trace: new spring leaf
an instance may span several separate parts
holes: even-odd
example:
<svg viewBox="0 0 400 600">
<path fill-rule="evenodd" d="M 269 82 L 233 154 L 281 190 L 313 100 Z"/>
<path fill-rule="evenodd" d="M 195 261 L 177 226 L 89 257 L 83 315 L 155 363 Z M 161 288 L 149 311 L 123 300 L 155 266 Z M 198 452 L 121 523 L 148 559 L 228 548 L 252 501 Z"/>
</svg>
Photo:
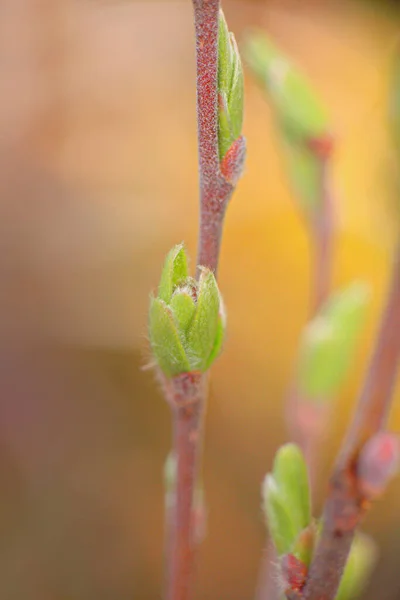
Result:
<svg viewBox="0 0 400 600">
<path fill-rule="evenodd" d="M 307 468 L 301 450 L 294 444 L 286 444 L 279 449 L 276 455 L 272 472 L 266 475 L 263 486 L 263 506 L 269 530 L 278 554 L 281 555 L 293 552 L 302 533 L 309 527 L 311 522 L 310 495 Z"/>
<path fill-rule="evenodd" d="M 264 33 L 256 31 L 248 36 L 244 51 L 248 65 L 268 98 L 282 138 L 287 168 L 291 183 L 304 211 L 309 214 L 317 211 L 322 201 L 321 179 L 325 160 L 331 149 L 332 143 L 324 106 L 303 74 L 278 48 Z"/>
<path fill-rule="evenodd" d="M 225 312 L 214 275 L 209 269 L 202 268 L 199 282 L 188 276 L 187 258 L 184 246 L 181 244 L 174 247 L 167 255 L 159 284 L 157 297 L 151 297 L 149 315 L 149 335 L 152 352 L 157 365 L 167 377 L 173 377 L 185 372 L 207 370 L 220 353 L 225 335 Z"/>
<path fill-rule="evenodd" d="M 301 338 L 298 369 L 300 390 L 309 398 L 316 400 L 328 398 L 338 390 L 349 370 L 368 305 L 369 289 L 365 284 L 356 282 L 345 289 L 333 295 L 322 308 L 318 315 L 306 326 Z"/>
<path fill-rule="evenodd" d="M 222 10 L 221 9 L 219 20 L 218 66 L 218 115 L 219 133 L 218 135 L 220 160 L 222 160 L 232 145 L 241 135 L 243 119 L 243 98 L 244 94 L 243 73 L 241 61 L 236 41 L 234 35 L 230 33 Z"/>
</svg>

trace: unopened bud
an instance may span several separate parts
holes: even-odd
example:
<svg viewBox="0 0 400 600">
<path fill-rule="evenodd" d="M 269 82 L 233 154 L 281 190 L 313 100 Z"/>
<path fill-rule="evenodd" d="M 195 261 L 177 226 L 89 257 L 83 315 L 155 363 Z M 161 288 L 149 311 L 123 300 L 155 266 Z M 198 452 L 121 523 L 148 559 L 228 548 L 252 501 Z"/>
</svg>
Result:
<svg viewBox="0 0 400 600">
<path fill-rule="evenodd" d="M 218 98 L 219 120 L 219 150 L 220 160 L 222 160 L 233 144 L 241 135 L 243 119 L 243 100 L 244 94 L 243 71 L 239 52 L 234 35 L 230 33 L 222 10 L 221 9 L 219 20 L 218 70 Z"/>
<path fill-rule="evenodd" d="M 398 436 L 387 432 L 379 432 L 366 442 L 359 455 L 357 470 L 359 487 L 363 494 L 369 499 L 373 499 L 382 495 L 391 479 L 398 473 L 400 464 L 400 441 Z"/>
<path fill-rule="evenodd" d="M 198 371 L 203 372 L 207 370 L 219 354 L 224 340 L 226 319 L 222 301 L 214 275 L 210 270 L 202 267 L 199 282 L 188 276 L 187 259 L 182 243 L 171 250 L 165 261 L 157 296 L 150 299 L 149 323 L 149 335 L 153 355 L 159 367 L 167 377 L 174 377 L 183 373 Z"/>
<path fill-rule="evenodd" d="M 369 299 L 369 287 L 362 282 L 355 282 L 344 289 L 332 295 L 321 309 L 314 319 L 305 327 L 300 344 L 298 369 L 299 383 L 302 392 L 307 398 L 317 401 L 329 399 L 338 390 L 350 368 L 361 328 L 363 324 Z"/>
</svg>

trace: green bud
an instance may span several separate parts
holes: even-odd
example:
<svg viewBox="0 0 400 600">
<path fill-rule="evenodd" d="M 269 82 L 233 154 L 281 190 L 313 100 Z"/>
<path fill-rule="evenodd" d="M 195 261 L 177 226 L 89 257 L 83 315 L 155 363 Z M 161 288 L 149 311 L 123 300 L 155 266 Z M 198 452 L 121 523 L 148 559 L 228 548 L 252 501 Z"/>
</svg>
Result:
<svg viewBox="0 0 400 600">
<path fill-rule="evenodd" d="M 299 447 L 291 442 L 282 446 L 278 451 L 276 455 L 273 467 L 273 475 L 277 484 L 282 497 L 297 531 L 299 533 L 310 524 L 311 517 L 310 498 L 309 483 L 307 467 L 302 453 Z"/>
<path fill-rule="evenodd" d="M 230 33 L 222 10 L 221 9 L 219 22 L 218 65 L 218 95 L 219 117 L 219 132 L 218 136 L 219 144 L 219 152 L 220 160 L 222 160 L 234 141 L 240 137 L 242 128 L 243 118 L 244 87 L 242 66 L 238 48 L 234 35 Z"/>
<path fill-rule="evenodd" d="M 268 37 L 259 32 L 255 32 L 248 37 L 244 52 L 250 68 L 270 101 L 282 138 L 285 158 L 290 181 L 303 209 L 307 214 L 315 212 L 322 202 L 321 184 L 324 161 L 332 147 L 328 125 L 328 120 L 323 106 L 307 79 L 296 66 L 287 59 Z"/>
<path fill-rule="evenodd" d="M 280 448 L 276 455 L 272 473 L 266 476 L 263 486 L 263 505 L 269 530 L 279 555 L 291 553 L 296 550 L 302 560 L 306 554 L 306 547 L 300 537 L 311 524 L 310 496 L 307 469 L 303 456 L 299 448 L 293 444 L 286 444 Z"/>
<path fill-rule="evenodd" d="M 296 66 L 289 61 L 264 33 L 254 32 L 248 37 L 244 52 L 248 64 L 272 102 L 277 117 L 284 130 L 291 133 L 294 137 L 300 140 L 307 140 L 325 137 L 328 133 L 328 121 L 322 104 L 312 88 L 306 78 Z"/>
<path fill-rule="evenodd" d="M 167 303 L 171 301 L 173 289 L 186 279 L 188 274 L 187 259 L 183 244 L 178 244 L 167 255 L 162 273 L 158 291 L 158 298 Z"/>
<path fill-rule="evenodd" d="M 149 335 L 153 355 L 157 364 L 167 377 L 173 377 L 182 373 L 193 371 L 206 371 L 217 357 L 221 350 L 225 333 L 225 321 L 223 305 L 214 275 L 209 269 L 202 268 L 199 282 L 188 276 L 186 251 L 182 245 L 178 245 L 169 252 L 165 261 L 157 296 L 150 299 L 149 323 Z"/>
<path fill-rule="evenodd" d="M 205 370 L 210 356 L 213 351 L 218 335 L 218 327 L 220 303 L 220 297 L 215 277 L 211 271 L 203 269 L 200 276 L 197 304 L 196 310 L 188 332 L 188 348 L 190 348 L 191 361 L 194 370 Z"/>
<path fill-rule="evenodd" d="M 271 474 L 267 474 L 264 480 L 262 489 L 263 501 L 263 507 L 269 531 L 278 555 L 286 554 L 290 552 L 293 544 L 296 539 L 297 535 L 293 522 L 279 492 L 278 487 L 274 478 Z"/>
<path fill-rule="evenodd" d="M 187 357 L 178 332 L 175 318 L 170 308 L 161 299 L 152 297 L 150 300 L 149 325 L 150 339 L 153 354 L 160 368 L 166 375 L 171 376 L 190 371 L 190 364 Z"/>
<path fill-rule="evenodd" d="M 332 296 L 322 308 L 318 315 L 307 325 L 303 333 L 300 345 L 298 370 L 299 384 L 302 393 L 312 400 L 323 400 L 337 392 L 344 380 L 350 368 L 358 339 L 366 314 L 369 297 L 369 289 L 365 284 L 356 282 Z"/>
<path fill-rule="evenodd" d="M 377 549 L 372 539 L 365 535 L 361 534 L 357 534 L 353 542 L 351 550 L 335 600 L 353 600 L 361 594 L 368 580 L 370 574 L 373 568 L 377 558 Z"/>
</svg>

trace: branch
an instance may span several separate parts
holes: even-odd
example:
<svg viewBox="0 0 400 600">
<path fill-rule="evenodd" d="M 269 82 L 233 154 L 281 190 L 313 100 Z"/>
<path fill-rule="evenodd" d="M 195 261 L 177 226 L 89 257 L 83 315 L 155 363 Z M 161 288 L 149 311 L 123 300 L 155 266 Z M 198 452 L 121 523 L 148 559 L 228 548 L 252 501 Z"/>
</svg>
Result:
<svg viewBox="0 0 400 600">
<path fill-rule="evenodd" d="M 173 448 L 177 461 L 176 488 L 173 521 L 169 525 L 167 583 L 167 600 L 187 600 L 189 596 L 194 558 L 194 550 L 196 543 L 193 531 L 193 499 L 198 474 L 198 470 L 201 448 L 201 428 L 206 396 L 206 376 L 198 372 L 183 374 L 165 382 L 165 394 L 171 406 L 173 414 Z"/>
<path fill-rule="evenodd" d="M 196 37 L 197 63 L 197 105 L 200 189 L 200 218 L 197 274 L 201 291 L 201 281 L 206 267 L 216 274 L 218 263 L 224 217 L 227 205 L 242 171 L 245 153 L 244 138 L 236 131 L 242 120 L 243 84 L 239 57 L 233 36 L 229 36 L 225 20 L 220 19 L 220 0 L 193 0 Z M 188 600 L 194 563 L 194 551 L 196 544 L 196 512 L 194 500 L 202 442 L 202 423 L 205 410 L 207 373 L 211 363 L 207 362 L 201 372 L 190 370 L 163 382 L 165 394 L 172 408 L 174 432 L 174 452 L 177 462 L 175 504 L 169 514 L 170 522 L 167 528 L 167 589 L 166 600 Z M 224 97 L 219 94 L 219 36 L 221 23 L 227 29 L 222 29 L 232 47 L 229 60 L 223 55 L 225 86 L 228 79 L 231 86 L 229 100 L 233 97 L 236 102 L 234 115 L 230 114 L 231 106 L 223 104 Z M 235 134 L 221 156 L 219 140 L 221 112 L 232 127 L 228 127 L 229 131 Z M 206 314 L 197 322 L 204 330 L 198 340 L 201 349 L 210 329 L 210 320 Z M 215 329 L 215 344 L 222 344 L 224 329 L 223 318 L 220 314 L 220 323 Z M 211 294 L 206 294 L 207 299 L 196 298 L 199 306 L 212 300 Z M 216 345 L 213 349 L 213 361 L 218 353 Z M 219 308 L 221 308 L 219 294 L 217 290 Z M 181 316 L 186 320 L 186 313 Z"/>
<path fill-rule="evenodd" d="M 195 23 L 197 58 L 197 101 L 200 190 L 200 226 L 197 264 L 207 267 L 217 273 L 219 255 L 223 224 L 226 208 L 242 170 L 245 151 L 245 140 L 241 137 L 233 143 L 231 148 L 220 164 L 218 141 L 218 44 L 219 0 L 193 0 Z"/>
<path fill-rule="evenodd" d="M 357 466 L 359 454 L 365 443 L 385 426 L 391 402 L 400 357 L 400 244 L 398 244 L 394 261 L 388 298 L 372 357 L 353 421 L 349 429 L 342 448 L 335 465 L 330 485 L 330 493 L 325 506 L 323 518 L 323 530 L 312 562 L 308 579 L 303 592 L 304 600 L 334 600 L 353 540 L 355 531 L 369 505 L 369 501 L 362 492 L 357 471 Z"/>
</svg>

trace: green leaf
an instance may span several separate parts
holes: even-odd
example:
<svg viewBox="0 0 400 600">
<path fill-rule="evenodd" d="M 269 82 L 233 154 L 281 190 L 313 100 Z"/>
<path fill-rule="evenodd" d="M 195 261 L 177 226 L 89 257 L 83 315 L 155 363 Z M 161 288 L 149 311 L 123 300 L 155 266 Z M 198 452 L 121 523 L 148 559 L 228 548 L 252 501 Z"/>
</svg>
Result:
<svg viewBox="0 0 400 600">
<path fill-rule="evenodd" d="M 214 347 L 217 335 L 220 303 L 220 298 L 218 289 L 214 274 L 210 270 L 203 268 L 200 277 L 196 310 L 187 334 L 188 345 L 187 350 L 191 366 L 193 370 L 206 370 L 209 357 Z"/>
<path fill-rule="evenodd" d="M 279 494 L 292 521 L 296 532 L 296 537 L 304 529 L 309 526 L 311 520 L 310 493 L 307 467 L 302 453 L 299 447 L 291 442 L 282 446 L 278 451 L 276 455 L 273 467 L 273 475 L 279 491 Z"/>
<path fill-rule="evenodd" d="M 224 92 L 228 97 L 229 94 L 232 78 L 233 50 L 232 49 L 230 36 L 226 20 L 223 11 L 220 9 L 219 18 L 219 27 L 218 50 L 218 87 L 220 92 Z"/>
<path fill-rule="evenodd" d="M 179 333 L 185 338 L 188 329 L 194 315 L 196 309 L 196 305 L 188 289 L 186 288 L 178 288 L 174 293 L 170 302 L 170 306 L 178 326 Z"/>
<path fill-rule="evenodd" d="M 353 542 L 351 550 L 335 600 L 353 600 L 361 594 L 368 580 L 370 574 L 376 561 L 377 555 L 376 547 L 372 539 L 362 534 L 357 534 Z"/>
<path fill-rule="evenodd" d="M 224 342 L 225 334 L 225 325 L 221 316 L 218 320 L 216 335 L 213 348 L 207 361 L 205 366 L 205 370 L 208 370 L 219 355 L 221 351 Z"/>
<path fill-rule="evenodd" d="M 266 518 L 269 531 L 278 555 L 286 554 L 290 552 L 298 534 L 295 529 L 294 524 L 282 499 L 277 483 L 272 475 L 268 474 L 265 478 L 263 484 L 263 507 Z"/>
<path fill-rule="evenodd" d="M 149 322 L 149 335 L 153 355 L 157 363 L 164 374 L 170 377 L 177 375 L 181 373 L 190 371 L 190 365 L 181 342 L 172 313 L 164 301 L 158 298 L 151 297 L 150 301 Z"/>
<path fill-rule="evenodd" d="M 220 160 L 225 156 L 231 145 L 234 140 L 232 126 L 230 117 L 227 98 L 225 92 L 219 92 L 219 104 L 218 108 L 219 124 L 219 132 L 218 136 L 219 150 Z"/>
<path fill-rule="evenodd" d="M 369 296 L 368 287 L 361 283 L 354 283 L 347 288 L 333 295 L 315 318 L 308 324 L 303 333 L 300 345 L 298 372 L 301 391 L 309 398 L 315 400 L 325 400 L 335 393 L 342 384 L 350 368 L 357 342 L 365 317 Z"/>
<path fill-rule="evenodd" d="M 328 133 L 328 122 L 324 107 L 303 73 L 291 62 L 285 56 L 271 40 L 262 32 L 255 31 L 248 36 L 244 51 L 248 64 L 264 90 L 272 102 L 278 121 L 283 129 L 289 132 L 299 140 L 308 140 L 323 137 Z"/>
<path fill-rule="evenodd" d="M 244 87 L 243 78 L 243 72 L 239 52 L 235 38 L 233 34 L 229 32 L 225 18 L 221 9 L 219 21 L 218 64 L 218 105 L 219 127 L 218 136 L 220 160 L 222 160 L 233 143 L 241 134 L 243 119 Z"/>
<path fill-rule="evenodd" d="M 164 265 L 158 290 L 158 297 L 168 304 L 171 300 L 174 289 L 184 281 L 188 274 L 187 258 L 184 246 L 182 243 L 174 247 L 167 255 Z"/>
<path fill-rule="evenodd" d="M 231 44 L 233 51 L 233 64 L 231 86 L 228 99 L 228 106 L 232 132 L 233 141 L 238 138 L 241 134 L 243 122 L 244 90 L 244 82 L 242 65 L 236 40 L 232 32 L 230 35 Z"/>
</svg>

